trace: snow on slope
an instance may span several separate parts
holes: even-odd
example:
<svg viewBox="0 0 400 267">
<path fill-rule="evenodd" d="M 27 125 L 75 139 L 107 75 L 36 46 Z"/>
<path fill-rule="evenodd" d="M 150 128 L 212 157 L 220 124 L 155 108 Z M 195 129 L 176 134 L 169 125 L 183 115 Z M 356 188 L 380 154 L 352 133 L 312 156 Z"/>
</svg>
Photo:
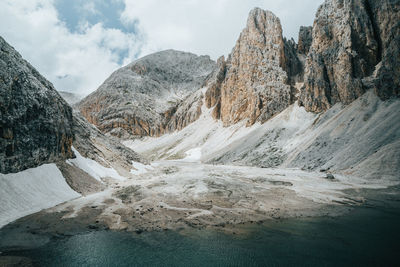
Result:
<svg viewBox="0 0 400 267">
<path fill-rule="evenodd" d="M 83 157 L 73 146 L 72 149 L 76 156 L 76 158 L 67 160 L 67 164 L 68 163 L 77 167 L 81 169 L 99 181 L 101 181 L 101 178 L 105 178 L 110 177 L 119 180 L 124 180 L 125 178 L 118 174 L 118 173 L 115 169 L 111 168 L 107 168 L 101 165 L 97 162 L 91 159 Z"/>
<path fill-rule="evenodd" d="M 38 167 L 25 170 L 21 172 L 9 174 L 0 174 L 0 227 L 23 216 L 48 208 L 52 207 L 66 201 L 79 197 L 80 195 L 69 187 L 61 173 L 55 164 L 46 164 Z"/>
<path fill-rule="evenodd" d="M 199 160 L 204 162 L 208 161 L 212 161 L 220 163 L 241 163 L 236 158 L 241 157 L 244 152 L 243 158 L 257 158 L 261 153 L 265 155 L 265 151 L 258 151 L 257 148 L 263 142 L 274 143 L 281 147 L 285 146 L 287 141 L 297 135 L 301 134 L 314 120 L 316 115 L 306 112 L 303 108 L 293 105 L 275 117 L 263 124 L 257 123 L 250 127 L 245 127 L 246 122 L 243 121 L 229 127 L 223 127 L 222 123 L 213 119 L 211 115 L 211 109 L 208 109 L 203 106 L 201 117 L 196 121 L 183 129 L 157 138 L 149 137 L 124 142 L 125 145 L 153 159 L 182 159 L 186 161 Z M 248 151 L 252 147 L 252 156 Z M 280 139 L 275 136 L 281 134 Z M 266 140 L 265 136 L 268 136 L 270 140 Z M 241 165 L 250 165 L 248 164 L 238 164 Z M 272 132 L 274 135 L 270 136 Z"/>
<path fill-rule="evenodd" d="M 344 108 L 340 105 L 336 105 L 317 119 L 304 135 L 300 136 L 297 141 L 298 145 L 292 150 L 283 166 L 298 167 L 309 169 L 329 169 L 342 172 L 348 175 L 367 177 L 371 179 L 389 179 L 400 180 L 400 99 L 382 101 L 370 90 L 360 98 Z"/>
<path fill-rule="evenodd" d="M 153 137 L 147 137 L 130 141 L 123 142 L 123 144 L 152 159 L 165 159 L 170 160 L 183 159 L 189 156 L 189 161 L 192 157 L 198 160 L 204 161 L 204 159 L 215 151 L 224 147 L 230 143 L 251 132 L 261 126 L 257 124 L 247 129 L 244 122 L 225 128 L 220 121 L 214 120 L 210 114 L 211 110 L 204 107 L 202 109 L 202 114 L 199 119 L 183 129 L 157 138 Z"/>
<path fill-rule="evenodd" d="M 131 141 L 126 141 L 125 145 L 153 159 L 183 159 L 191 161 L 194 154 L 197 156 L 196 160 L 216 164 L 231 164 L 247 166 L 270 167 L 292 167 L 313 170 L 327 169 L 349 175 L 374 179 L 384 178 L 398 180 L 400 169 L 400 99 L 382 101 L 370 90 L 360 98 L 348 106 L 336 105 L 323 114 L 319 115 L 307 112 L 296 103 L 262 125 L 258 124 L 245 128 L 245 121 L 225 128 L 220 121 L 216 121 L 210 116 L 211 111 L 203 107 L 201 118 L 180 131 L 164 135 L 158 138 L 147 138 Z"/>
</svg>

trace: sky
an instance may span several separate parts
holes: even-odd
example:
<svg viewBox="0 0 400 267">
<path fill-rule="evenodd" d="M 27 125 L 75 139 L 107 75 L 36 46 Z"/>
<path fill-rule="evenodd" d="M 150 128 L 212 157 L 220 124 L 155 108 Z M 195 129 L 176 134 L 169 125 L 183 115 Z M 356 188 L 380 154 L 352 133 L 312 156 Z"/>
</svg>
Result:
<svg viewBox="0 0 400 267">
<path fill-rule="evenodd" d="M 215 60 L 220 56 L 229 54 L 245 25 L 249 11 L 255 7 L 271 10 L 280 18 L 284 36 L 297 40 L 299 27 L 303 25 L 312 25 L 318 7 L 324 0 L 107 0 L 0 0 L 0 35 L 9 43 L 44 76 L 53 83 L 57 90 L 86 95 L 97 89 L 113 71 L 145 55 L 165 49 L 172 49 L 190 52 L 200 55 L 208 55 Z"/>
</svg>

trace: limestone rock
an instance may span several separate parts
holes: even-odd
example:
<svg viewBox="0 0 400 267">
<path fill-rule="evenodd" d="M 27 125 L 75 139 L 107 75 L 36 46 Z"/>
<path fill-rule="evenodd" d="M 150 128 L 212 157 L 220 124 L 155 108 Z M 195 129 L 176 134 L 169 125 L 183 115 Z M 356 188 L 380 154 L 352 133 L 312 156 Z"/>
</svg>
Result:
<svg viewBox="0 0 400 267">
<path fill-rule="evenodd" d="M 221 60 L 218 77 L 214 83 L 209 84 L 209 92 L 206 93 L 206 102 L 208 106 L 217 105 L 214 113 L 216 117 L 220 117 L 225 126 L 237 123 L 242 120 L 247 120 L 247 125 L 252 125 L 257 121 L 264 122 L 287 107 L 290 103 L 291 99 L 290 95 L 291 91 L 287 74 L 283 69 L 286 65 L 285 44 L 282 35 L 282 31 L 280 20 L 271 12 L 255 8 L 250 12 L 246 27 L 242 32 L 232 52 L 226 62 L 226 68 Z M 223 76 L 225 76 L 223 81 L 221 82 Z"/>
<path fill-rule="evenodd" d="M 201 114 L 201 109 L 203 105 L 203 99 L 204 97 L 201 89 L 190 95 L 178 106 L 176 110 L 171 117 L 168 118 L 168 123 L 166 127 L 167 132 L 172 132 L 176 130 L 180 130 L 182 129 L 199 118 Z"/>
<path fill-rule="evenodd" d="M 105 167 L 109 168 L 111 167 L 118 171 L 121 174 L 128 177 L 128 173 L 132 166 L 132 161 L 146 163 L 147 165 L 148 161 L 132 150 L 121 144 L 117 138 L 112 136 L 106 136 L 99 130 L 85 119 L 82 115 L 77 112 L 73 112 L 73 128 L 75 137 L 73 143 L 74 148 L 84 157 L 94 160 Z"/>
<path fill-rule="evenodd" d="M 308 56 L 305 69 L 305 86 L 301 94 L 301 103 L 308 111 L 321 112 L 326 110 L 336 103 L 341 102 L 347 105 L 358 98 L 370 87 L 374 87 L 378 95 L 385 99 L 389 97 L 399 95 L 399 25 L 399 0 L 374 1 L 370 0 L 326 0 L 318 10 L 313 29 L 313 40 Z"/>
<path fill-rule="evenodd" d="M 368 2 L 367 10 L 372 21 L 373 26 L 378 45 L 378 59 L 381 59 L 381 63 L 376 70 L 376 78 L 374 82 L 376 94 L 383 100 L 393 97 L 400 97 L 400 0 L 389 0 L 377 1 L 369 0 Z"/>
<path fill-rule="evenodd" d="M 207 108 L 214 107 L 212 115 L 216 119 L 220 119 L 221 97 L 221 87 L 225 79 L 226 75 L 226 63 L 224 55 L 217 60 L 217 68 L 215 72 L 208 78 L 207 82 L 208 88 L 205 94 L 205 104 Z"/>
<path fill-rule="evenodd" d="M 71 147 L 73 140 L 73 126 L 72 109 L 60 96 L 49 81 L 42 76 L 16 51 L 0 36 L 0 173 L 7 173 L 16 172 L 46 163 L 53 162 L 72 157 L 73 153 Z"/>
<path fill-rule="evenodd" d="M 288 76 L 288 83 L 291 87 L 291 103 L 295 102 L 295 95 L 298 95 L 295 87 L 296 83 L 303 82 L 304 67 L 304 63 L 300 60 L 298 52 L 298 46 L 293 39 L 287 41 L 284 37 L 284 56 L 282 64 L 283 69 L 285 70 Z"/>
<path fill-rule="evenodd" d="M 207 56 L 197 56 L 193 54 L 171 50 L 167 50 L 144 57 L 116 71 L 93 93 L 79 103 L 79 108 L 82 114 L 87 120 L 95 125 L 103 132 L 119 137 L 144 136 L 158 136 L 170 130 L 174 130 L 175 123 L 169 124 L 169 120 L 177 109 L 180 103 L 203 85 L 206 79 L 215 68 L 215 63 Z"/>
<path fill-rule="evenodd" d="M 312 26 L 306 27 L 301 25 L 299 33 L 298 48 L 298 53 L 305 55 L 307 55 L 311 46 L 312 42 Z"/>
</svg>

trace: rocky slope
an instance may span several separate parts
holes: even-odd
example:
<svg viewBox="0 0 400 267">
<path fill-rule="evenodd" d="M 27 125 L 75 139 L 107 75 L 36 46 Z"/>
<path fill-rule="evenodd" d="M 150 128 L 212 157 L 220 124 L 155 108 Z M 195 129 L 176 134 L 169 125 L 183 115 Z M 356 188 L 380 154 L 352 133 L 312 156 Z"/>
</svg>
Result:
<svg viewBox="0 0 400 267">
<path fill-rule="evenodd" d="M 57 162 L 61 166 L 66 159 L 75 157 L 72 146 L 86 158 L 92 159 L 107 168 L 113 168 L 128 176 L 133 162 L 146 162 L 138 154 L 124 146 L 112 138 L 107 137 L 87 121 L 77 112 L 73 112 L 71 107 L 67 104 L 50 83 L 42 76 L 9 45 L 1 37 L 0 40 L 0 125 L 0 173 L 17 172 L 44 164 Z"/>
<path fill-rule="evenodd" d="M 312 29 L 313 29 L 310 25 L 309 27 L 301 26 L 300 29 L 299 33 L 298 46 L 298 53 L 307 56 L 308 53 L 310 49 L 312 42 Z"/>
<path fill-rule="evenodd" d="M 215 69 L 215 63 L 207 56 L 199 56 L 189 53 L 167 50 L 150 55 L 136 61 L 116 71 L 101 85 L 99 89 L 87 97 L 79 103 L 79 109 L 86 119 L 98 127 L 101 131 L 120 137 L 126 137 L 134 135 L 145 136 L 158 136 L 168 131 L 183 127 L 194 118 L 189 117 L 179 119 L 175 118 L 170 122 L 177 109 L 178 104 L 203 85 L 207 76 Z"/>
<path fill-rule="evenodd" d="M 377 94 L 383 99 L 387 99 L 393 96 L 399 96 L 400 85 L 399 80 L 399 48 L 400 14 L 399 9 L 400 1 L 396 0 L 373 1 L 369 0 L 364 1 L 354 0 L 327 0 L 318 10 L 313 28 L 313 38 L 305 69 L 305 86 L 301 93 L 301 103 L 309 111 L 318 112 L 325 111 L 338 102 L 349 104 L 370 88 L 374 88 Z"/>
<path fill-rule="evenodd" d="M 59 95 L 51 83 L 44 78 L 7 43 L 4 39 L 0 37 L 0 173 L 16 172 L 45 163 L 64 159 L 74 156 L 71 147 L 74 138 L 72 109 Z"/>
</svg>

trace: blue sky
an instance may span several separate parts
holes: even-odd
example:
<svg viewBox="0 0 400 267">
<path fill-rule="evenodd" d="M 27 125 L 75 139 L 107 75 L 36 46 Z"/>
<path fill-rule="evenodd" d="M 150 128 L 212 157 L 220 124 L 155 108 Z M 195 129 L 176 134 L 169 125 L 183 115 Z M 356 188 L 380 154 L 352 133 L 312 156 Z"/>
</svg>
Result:
<svg viewBox="0 0 400 267">
<path fill-rule="evenodd" d="M 270 10 L 280 17 L 285 36 L 296 39 L 300 25 L 312 25 L 316 10 L 323 0 L 172 0 L 13 0 L 0 0 L 0 35 L 12 45 L 58 89 L 84 95 L 94 91 L 116 69 L 144 55 L 166 49 L 173 49 L 191 52 L 201 55 L 210 55 L 213 59 L 229 54 L 246 22 L 249 11 L 256 6 Z"/>
<path fill-rule="evenodd" d="M 135 24 L 127 25 L 123 24 L 121 20 L 121 15 L 125 8 L 125 5 L 123 1 L 112 1 L 94 0 L 90 1 L 84 0 L 55 0 L 54 5 L 58 12 L 60 21 L 62 21 L 70 31 L 78 33 L 82 31 L 82 27 L 87 24 L 94 25 L 100 22 L 105 28 L 118 29 L 126 33 L 136 34 L 137 30 Z M 111 51 L 119 56 L 118 60 L 118 64 L 123 64 L 124 59 L 128 57 L 129 53 L 128 48 Z M 139 56 L 140 52 L 139 50 L 136 56 Z"/>
</svg>

